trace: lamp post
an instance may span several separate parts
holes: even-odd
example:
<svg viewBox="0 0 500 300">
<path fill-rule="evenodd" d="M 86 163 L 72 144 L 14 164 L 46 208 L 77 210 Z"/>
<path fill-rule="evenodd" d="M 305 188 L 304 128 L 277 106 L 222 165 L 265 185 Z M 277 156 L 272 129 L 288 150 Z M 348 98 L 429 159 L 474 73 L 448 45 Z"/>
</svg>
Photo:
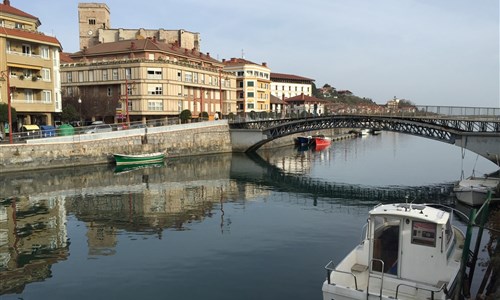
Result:
<svg viewBox="0 0 500 300">
<path fill-rule="evenodd" d="M 8 109 L 8 117 L 9 143 L 11 144 L 13 143 L 12 130 L 12 117 L 11 108 L 12 110 L 11 103 L 11 96 L 10 77 L 10 71 L 8 67 L 7 70 L 0 73 L 1 78 L 4 80 L 6 79 L 7 83 L 7 89 Z"/>
<path fill-rule="evenodd" d="M 220 105 L 220 119 L 222 119 L 222 114 L 223 110 L 222 105 L 223 105 L 222 100 L 222 84 L 221 80 L 222 78 L 222 69 L 219 69 L 219 89 Z"/>
<path fill-rule="evenodd" d="M 80 126 L 82 126 L 82 116 L 81 105 L 82 101 L 81 98 L 78 98 L 79 108 L 79 112 Z"/>
<path fill-rule="evenodd" d="M 129 79 L 125 78 L 126 89 L 125 91 L 126 95 L 125 99 L 126 111 L 126 117 L 127 127 L 130 128 L 130 124 L 129 109 L 128 99 L 129 89 L 128 80 Z"/>
</svg>

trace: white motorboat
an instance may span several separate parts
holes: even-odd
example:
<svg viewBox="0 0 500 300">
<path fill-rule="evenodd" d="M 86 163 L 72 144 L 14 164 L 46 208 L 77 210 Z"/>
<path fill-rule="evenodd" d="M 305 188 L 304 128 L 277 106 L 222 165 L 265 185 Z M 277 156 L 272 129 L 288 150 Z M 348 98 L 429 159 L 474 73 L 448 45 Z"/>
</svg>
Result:
<svg viewBox="0 0 500 300">
<path fill-rule="evenodd" d="M 401 203 L 397 204 L 378 205 L 370 211 L 368 221 L 364 228 L 364 238 L 336 267 L 331 261 L 326 267 L 328 275 L 322 286 L 323 300 L 372 299 L 451 299 L 459 276 L 460 264 L 464 242 L 464 234 L 456 227 L 451 225 L 452 216 L 449 212 L 426 205 Z"/>
<path fill-rule="evenodd" d="M 490 191 L 494 196 L 500 183 L 500 178 L 490 177 L 469 177 L 469 178 L 459 181 L 455 186 L 453 190 L 458 201 L 459 201 L 471 206 L 475 206 L 482 205 L 485 201 Z"/>
</svg>

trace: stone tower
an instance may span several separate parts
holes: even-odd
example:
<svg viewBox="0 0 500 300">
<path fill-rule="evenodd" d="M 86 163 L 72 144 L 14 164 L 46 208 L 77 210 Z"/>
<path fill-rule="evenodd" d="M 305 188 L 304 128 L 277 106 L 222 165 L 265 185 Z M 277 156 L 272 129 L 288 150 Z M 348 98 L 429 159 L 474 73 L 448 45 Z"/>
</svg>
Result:
<svg viewBox="0 0 500 300">
<path fill-rule="evenodd" d="M 110 29 L 110 11 L 107 5 L 102 3 L 79 3 L 78 7 L 79 29 L 79 36 L 80 50 L 84 49 L 84 47 L 90 47 L 94 45 L 98 44 L 98 29 Z"/>
</svg>

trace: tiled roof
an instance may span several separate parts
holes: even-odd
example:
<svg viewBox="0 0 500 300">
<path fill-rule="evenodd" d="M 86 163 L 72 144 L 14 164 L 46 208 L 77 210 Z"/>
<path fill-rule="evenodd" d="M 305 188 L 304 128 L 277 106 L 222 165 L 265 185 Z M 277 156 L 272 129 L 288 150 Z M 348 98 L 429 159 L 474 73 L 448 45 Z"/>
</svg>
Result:
<svg viewBox="0 0 500 300">
<path fill-rule="evenodd" d="M 223 60 L 223 63 L 227 66 L 233 66 L 246 65 L 251 64 L 260 66 L 260 65 L 251 61 L 241 58 L 232 58 L 229 60 Z"/>
<path fill-rule="evenodd" d="M 18 9 L 9 5 L 3 4 L 4 3 L 0 4 L 0 13 L 5 13 L 14 15 L 22 17 L 29 18 L 36 20 L 40 25 L 40 22 L 38 18 L 32 15 Z"/>
<path fill-rule="evenodd" d="M 60 55 L 60 59 L 61 63 L 71 63 L 75 61 L 70 57 L 70 53 L 65 52 L 61 52 Z"/>
<path fill-rule="evenodd" d="M 276 79 L 280 79 L 285 80 L 283 79 L 290 80 L 309 81 L 314 81 L 316 80 L 312 79 L 295 75 L 290 74 L 278 73 L 272 73 L 270 74 L 271 80 Z"/>
<path fill-rule="evenodd" d="M 326 100 L 319 99 L 315 97 L 310 96 L 302 94 L 300 95 L 288 98 L 285 99 L 286 102 L 291 102 L 295 101 L 295 102 L 299 101 L 306 102 L 326 102 Z"/>
<path fill-rule="evenodd" d="M 286 105 L 287 103 L 278 97 L 277 97 L 273 95 L 271 95 L 270 98 L 270 103 L 273 104 L 282 104 Z"/>
<path fill-rule="evenodd" d="M 144 39 L 136 39 L 105 43 L 98 44 L 89 48 L 82 50 L 70 55 L 73 58 L 80 58 L 84 56 L 88 57 L 97 56 L 101 56 L 118 54 L 136 52 L 134 53 L 149 52 L 163 52 L 167 54 L 174 54 L 178 56 L 183 57 L 202 60 L 214 63 L 221 63 L 221 62 L 211 57 L 209 53 L 204 53 L 191 49 L 182 48 L 176 45 L 158 41 L 155 39 L 148 38 Z"/>
<path fill-rule="evenodd" d="M 54 37 L 45 35 L 42 33 L 33 31 L 29 31 L 20 29 L 16 29 L 3 27 L 0 27 L 0 35 L 5 35 L 11 37 L 16 37 L 20 39 L 27 40 L 34 40 L 43 43 L 55 45 L 61 48 L 62 50 L 62 47 L 59 41 Z"/>
</svg>

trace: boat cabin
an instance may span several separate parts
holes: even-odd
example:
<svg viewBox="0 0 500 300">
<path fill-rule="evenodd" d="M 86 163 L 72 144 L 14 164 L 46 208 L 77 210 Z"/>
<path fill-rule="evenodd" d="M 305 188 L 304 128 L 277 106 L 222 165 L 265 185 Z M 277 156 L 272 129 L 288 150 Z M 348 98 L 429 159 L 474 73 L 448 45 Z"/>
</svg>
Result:
<svg viewBox="0 0 500 300">
<path fill-rule="evenodd" d="M 447 299 L 449 293 L 453 288 L 460 269 L 460 262 L 464 237 L 462 232 L 451 224 L 452 215 L 445 211 L 426 205 L 401 203 L 397 204 L 378 205 L 370 211 L 368 221 L 364 228 L 364 240 L 357 246 L 334 268 L 332 261 L 327 265 L 328 277 L 323 286 L 324 299 L 366 299 L 367 294 L 383 298 L 414 299 Z"/>
</svg>

